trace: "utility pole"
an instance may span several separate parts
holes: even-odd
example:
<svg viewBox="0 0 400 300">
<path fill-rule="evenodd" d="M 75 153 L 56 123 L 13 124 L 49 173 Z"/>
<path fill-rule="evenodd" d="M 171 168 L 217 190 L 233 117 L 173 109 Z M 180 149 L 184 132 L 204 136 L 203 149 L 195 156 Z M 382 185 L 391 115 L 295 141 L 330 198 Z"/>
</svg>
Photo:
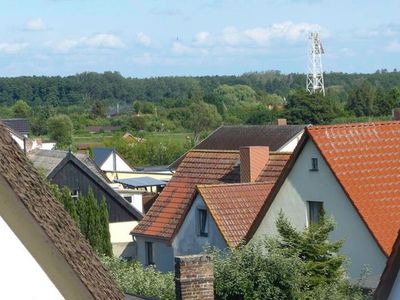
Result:
<svg viewBox="0 0 400 300">
<path fill-rule="evenodd" d="M 324 50 L 322 46 L 318 32 L 311 32 L 308 37 L 310 41 L 309 57 L 309 61 L 307 77 L 306 86 L 307 91 L 311 94 L 316 93 L 321 93 L 325 96 L 324 82 L 321 56 L 324 54 Z"/>
</svg>

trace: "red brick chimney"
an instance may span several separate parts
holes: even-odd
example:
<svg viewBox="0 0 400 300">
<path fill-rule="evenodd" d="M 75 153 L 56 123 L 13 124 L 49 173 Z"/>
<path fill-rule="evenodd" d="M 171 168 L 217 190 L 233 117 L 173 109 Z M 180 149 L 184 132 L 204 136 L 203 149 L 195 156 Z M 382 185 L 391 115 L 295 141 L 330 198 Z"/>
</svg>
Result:
<svg viewBox="0 0 400 300">
<path fill-rule="evenodd" d="M 276 119 L 276 125 L 287 125 L 287 119 L 283 118 L 280 118 Z"/>
<path fill-rule="evenodd" d="M 269 146 L 250 146 L 246 147 L 240 147 L 240 182 L 254 182 L 257 178 L 269 160 Z"/>
<path fill-rule="evenodd" d="M 393 111 L 393 120 L 398 121 L 400 121 L 400 108 L 395 108 Z"/>
<path fill-rule="evenodd" d="M 192 255 L 190 256 L 181 256 L 175 257 L 175 276 L 176 298 L 178 300 L 190 300 L 199 299 L 210 300 L 214 299 L 214 286 L 213 288 L 214 277 L 213 264 L 209 255 Z"/>
</svg>

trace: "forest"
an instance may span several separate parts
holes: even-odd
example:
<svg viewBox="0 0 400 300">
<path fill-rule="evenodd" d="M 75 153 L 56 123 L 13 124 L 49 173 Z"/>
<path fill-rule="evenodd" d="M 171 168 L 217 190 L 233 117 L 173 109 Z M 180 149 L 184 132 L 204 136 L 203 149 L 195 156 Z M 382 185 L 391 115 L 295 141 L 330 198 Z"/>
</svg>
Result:
<svg viewBox="0 0 400 300">
<path fill-rule="evenodd" d="M 66 77 L 39 77 L 35 76 L 8 78 L 0 78 L 0 118 L 24 117 L 30 119 L 32 136 L 39 136 L 57 141 L 60 148 L 77 147 L 84 141 L 90 146 L 101 145 L 116 147 L 133 165 L 168 164 L 212 130 L 223 124 L 271 124 L 278 117 L 287 119 L 289 124 L 321 124 L 390 119 L 392 110 L 400 106 L 400 73 L 396 70 L 390 71 L 383 69 L 371 74 L 324 73 L 326 95 L 318 94 L 311 95 L 305 92 L 306 75 L 297 73 L 283 74 L 278 71 L 252 72 L 236 76 L 162 77 L 140 79 L 136 78 L 126 78 L 117 72 L 89 73 L 88 72 Z M 134 144 L 121 138 L 126 131 L 137 137 L 143 142 Z M 97 134 L 90 133 L 89 126 L 99 127 Z M 103 134 L 107 127 L 115 131 L 109 134 Z M 164 138 L 160 140 L 155 135 L 163 134 Z"/>
</svg>

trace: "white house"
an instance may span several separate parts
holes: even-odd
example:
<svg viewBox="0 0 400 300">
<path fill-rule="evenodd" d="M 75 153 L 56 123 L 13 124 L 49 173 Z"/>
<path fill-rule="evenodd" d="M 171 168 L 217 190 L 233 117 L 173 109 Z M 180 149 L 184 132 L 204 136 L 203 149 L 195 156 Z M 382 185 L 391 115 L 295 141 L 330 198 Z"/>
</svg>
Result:
<svg viewBox="0 0 400 300">
<path fill-rule="evenodd" d="M 290 153 L 269 152 L 269 147 L 244 147 L 239 150 L 192 150 L 185 157 L 174 175 L 143 219 L 132 232 L 137 243 L 138 260 L 145 265 L 154 264 L 160 271 L 173 271 L 174 256 L 178 255 L 197 254 L 203 251 L 203 247 L 207 244 L 223 249 L 227 246 L 236 246 L 241 239 L 245 239 L 254 220 L 260 211 L 271 188 L 290 157 Z M 234 230 L 228 225 L 233 221 L 237 226 Z M 242 218 L 237 217 L 245 207 L 246 213 L 242 212 Z"/>
<path fill-rule="evenodd" d="M 119 178 L 119 174 L 129 173 L 133 173 L 134 170 L 115 149 L 109 148 L 93 148 L 93 158 L 98 167 L 103 171 L 104 171 L 111 181 Z"/>
<path fill-rule="evenodd" d="M 14 142 L 4 126 L 0 124 L 0 239 L 2 243 L 0 250 L 0 278 L 1 282 L 0 299 L 124 299 L 124 296 L 104 268 L 94 252 L 68 214 L 50 192 L 46 183 Z"/>
<path fill-rule="evenodd" d="M 344 240 L 342 251 L 349 259 L 348 266 L 348 273 L 351 279 L 358 279 L 365 266 L 369 266 L 371 272 L 365 284 L 369 287 L 376 287 L 396 238 L 400 225 L 400 182 L 399 178 L 400 164 L 400 122 L 378 122 L 376 123 L 366 123 L 323 126 L 315 126 L 307 128 L 290 161 L 287 169 L 278 180 L 278 185 L 270 195 L 263 213 L 264 217 L 257 220 L 253 227 L 253 239 L 259 238 L 265 235 L 273 235 L 277 233 L 275 223 L 277 214 L 282 211 L 298 229 L 302 229 L 318 219 L 318 212 L 322 206 L 329 217 L 333 216 L 337 224 L 331 236 L 332 240 Z"/>
</svg>

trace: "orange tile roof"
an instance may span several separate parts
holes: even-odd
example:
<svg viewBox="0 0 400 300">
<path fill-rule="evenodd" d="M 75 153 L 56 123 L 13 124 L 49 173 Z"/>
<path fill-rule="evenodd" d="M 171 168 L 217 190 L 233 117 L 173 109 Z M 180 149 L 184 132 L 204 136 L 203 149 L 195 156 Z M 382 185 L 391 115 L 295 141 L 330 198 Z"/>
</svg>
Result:
<svg viewBox="0 0 400 300">
<path fill-rule="evenodd" d="M 197 187 L 205 203 L 220 231 L 226 243 L 231 247 L 237 247 L 245 238 L 254 220 L 259 212 L 274 184 L 271 182 L 267 183 L 264 182 L 260 183 L 252 183 L 213 185 L 200 185 Z"/>
<path fill-rule="evenodd" d="M 240 174 L 239 163 L 240 155 L 239 151 L 231 150 L 192 150 L 186 156 L 180 165 L 176 172 L 148 212 L 139 224 L 132 232 L 133 235 L 150 236 L 165 239 L 169 241 L 173 239 L 184 219 L 189 209 L 196 192 L 196 185 L 238 183 L 240 182 Z M 288 160 L 290 155 L 286 153 L 278 153 L 270 152 L 269 157 L 269 162 L 256 180 L 263 181 L 274 182 L 277 178 L 283 168 L 282 162 Z"/>
<path fill-rule="evenodd" d="M 373 122 L 369 123 L 348 124 L 327 126 L 314 126 L 305 130 L 314 142 L 351 201 L 375 239 L 385 254 L 389 255 L 400 228 L 400 122 Z"/>
<path fill-rule="evenodd" d="M 239 181 L 239 169 L 237 165 L 239 158 L 239 151 L 235 151 L 223 150 L 219 151 L 203 150 L 194 150 L 189 152 L 179 167 L 176 172 L 143 219 L 135 228 L 132 233 L 135 235 L 146 235 L 171 240 L 184 217 L 196 192 L 196 184 L 201 184 L 230 183 Z"/>
</svg>

